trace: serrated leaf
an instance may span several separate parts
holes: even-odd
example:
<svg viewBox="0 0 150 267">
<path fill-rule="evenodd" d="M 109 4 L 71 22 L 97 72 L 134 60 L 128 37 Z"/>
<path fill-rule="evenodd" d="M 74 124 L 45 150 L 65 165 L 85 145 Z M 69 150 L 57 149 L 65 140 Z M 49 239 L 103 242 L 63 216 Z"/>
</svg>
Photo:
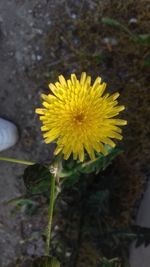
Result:
<svg viewBox="0 0 150 267">
<path fill-rule="evenodd" d="M 24 172 L 23 178 L 24 182 L 25 185 L 29 194 L 37 194 L 45 192 L 47 192 L 49 189 L 51 179 L 51 175 L 49 169 L 46 167 L 40 164 L 35 164 L 35 165 L 27 167 Z"/>
<path fill-rule="evenodd" d="M 91 160 L 84 163 L 76 163 L 75 167 L 72 168 L 72 170 L 64 168 L 60 174 L 61 179 L 62 178 L 66 178 L 64 182 L 64 185 L 69 187 L 72 186 L 78 182 L 81 175 L 82 174 L 98 173 L 101 171 L 105 170 L 111 163 L 114 158 L 118 155 L 123 152 L 123 150 L 119 148 L 113 148 L 107 147 L 108 151 L 108 155 L 106 156 L 102 155 L 101 153 L 97 154 L 97 156 L 95 160 Z"/>
<path fill-rule="evenodd" d="M 101 155 L 103 154 L 98 154 L 97 158 L 94 160 L 92 160 L 86 163 L 82 164 L 82 167 L 80 168 L 80 172 L 85 173 L 90 173 L 94 172 L 99 173 L 101 171 L 105 170 L 111 163 L 114 158 L 121 153 L 122 153 L 122 149 L 116 147 L 116 148 L 109 149 L 108 155 L 107 156 Z"/>
<path fill-rule="evenodd" d="M 142 245 L 147 246 L 150 244 L 150 228 L 144 227 L 142 227 L 138 225 L 133 225 L 128 228 L 117 230 L 119 229 L 110 232 L 104 233 L 103 239 L 105 235 L 105 237 L 116 236 L 120 239 L 131 241 L 135 241 L 135 246 L 138 247 Z"/>
<path fill-rule="evenodd" d="M 100 153 L 98 154 L 97 155 L 96 159 L 88 161 L 84 163 L 77 163 L 75 167 L 71 170 L 63 169 L 60 175 L 61 178 L 74 177 L 73 179 L 75 179 L 74 175 L 75 176 L 79 176 L 82 172 L 83 173 L 87 174 L 95 172 L 98 173 L 102 170 L 102 171 L 106 169 L 111 163 L 114 158 L 118 155 L 123 152 L 123 150 L 119 148 L 110 148 L 109 146 L 108 151 L 108 155 L 106 156 Z"/>
<path fill-rule="evenodd" d="M 145 247 L 149 245 L 150 243 L 150 228 L 146 227 L 142 227 L 138 225 L 134 225 L 136 226 L 132 226 L 131 230 L 132 228 L 132 230 L 136 235 L 136 247 L 140 246 L 140 245 L 144 244 Z"/>
</svg>

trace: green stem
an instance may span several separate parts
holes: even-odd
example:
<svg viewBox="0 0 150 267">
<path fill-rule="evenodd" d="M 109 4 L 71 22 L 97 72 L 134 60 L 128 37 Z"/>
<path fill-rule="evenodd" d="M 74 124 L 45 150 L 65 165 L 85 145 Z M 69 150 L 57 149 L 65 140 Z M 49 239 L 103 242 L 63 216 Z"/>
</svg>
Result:
<svg viewBox="0 0 150 267">
<path fill-rule="evenodd" d="M 27 165 L 33 165 L 36 163 L 34 162 L 27 161 L 25 160 L 21 160 L 13 158 L 5 157 L 0 157 L 0 161 L 5 161 L 15 163 Z"/>
<path fill-rule="evenodd" d="M 51 239 L 52 224 L 53 214 L 55 199 L 55 177 L 53 174 L 51 177 L 51 181 L 50 196 L 50 201 L 48 215 L 48 225 L 47 229 L 46 244 L 46 248 L 45 250 L 46 256 L 49 256 L 50 243 Z"/>
</svg>

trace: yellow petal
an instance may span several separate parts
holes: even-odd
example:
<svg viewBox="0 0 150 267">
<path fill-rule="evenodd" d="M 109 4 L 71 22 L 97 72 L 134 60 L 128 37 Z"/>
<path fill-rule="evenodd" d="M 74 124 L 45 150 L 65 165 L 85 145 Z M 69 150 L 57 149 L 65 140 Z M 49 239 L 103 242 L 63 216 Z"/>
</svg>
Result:
<svg viewBox="0 0 150 267">
<path fill-rule="evenodd" d="M 82 72 L 80 80 L 80 84 L 83 85 L 84 85 L 86 78 L 86 73 L 84 72 Z"/>
<path fill-rule="evenodd" d="M 59 80 L 62 85 L 62 86 L 66 87 L 67 85 L 66 81 L 63 75 L 60 75 L 59 78 Z"/>
<path fill-rule="evenodd" d="M 92 87 L 94 91 L 95 87 L 96 87 L 100 85 L 101 81 L 101 77 L 97 77 Z"/>
<path fill-rule="evenodd" d="M 44 113 L 45 109 L 39 108 L 38 108 L 34 111 L 38 114 L 43 115 L 45 114 L 45 111 Z"/>
</svg>

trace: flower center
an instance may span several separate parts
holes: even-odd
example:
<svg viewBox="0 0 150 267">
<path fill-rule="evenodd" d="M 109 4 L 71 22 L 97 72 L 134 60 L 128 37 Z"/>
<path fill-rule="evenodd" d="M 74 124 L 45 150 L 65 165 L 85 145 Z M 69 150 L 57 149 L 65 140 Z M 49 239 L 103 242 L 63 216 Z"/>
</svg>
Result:
<svg viewBox="0 0 150 267">
<path fill-rule="evenodd" d="M 84 122 L 85 117 L 83 113 L 79 113 L 75 115 L 74 116 L 74 121 L 80 124 L 82 124 L 83 120 Z"/>
</svg>

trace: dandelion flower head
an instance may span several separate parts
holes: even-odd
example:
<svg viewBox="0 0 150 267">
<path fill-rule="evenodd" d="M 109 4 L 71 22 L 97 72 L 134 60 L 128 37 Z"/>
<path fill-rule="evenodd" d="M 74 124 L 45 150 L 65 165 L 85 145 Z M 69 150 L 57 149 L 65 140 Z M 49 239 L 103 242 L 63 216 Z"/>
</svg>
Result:
<svg viewBox="0 0 150 267">
<path fill-rule="evenodd" d="M 118 91 L 110 96 L 108 93 L 104 94 L 106 83 L 102 82 L 99 76 L 92 85 L 91 81 L 91 77 L 87 76 L 85 72 L 83 72 L 78 80 L 75 74 L 71 74 L 71 78 L 67 80 L 61 75 L 59 77 L 59 81 L 54 84 L 50 83 L 49 87 L 51 91 L 48 95 L 42 94 L 41 96 L 43 100 L 43 108 L 36 109 L 36 113 L 40 115 L 39 117 L 43 124 L 41 128 L 46 143 L 56 142 L 55 156 L 60 153 L 64 154 L 64 159 L 68 159 L 72 153 L 74 159 L 84 160 L 85 152 L 88 154 L 91 159 L 95 159 L 95 152 L 101 153 L 107 155 L 106 144 L 112 147 L 115 147 L 115 142 L 111 139 L 122 139 L 122 131 L 120 127 L 127 124 L 127 121 L 115 117 L 126 107 L 120 105 L 119 107 L 117 99 L 119 95 Z"/>
</svg>

